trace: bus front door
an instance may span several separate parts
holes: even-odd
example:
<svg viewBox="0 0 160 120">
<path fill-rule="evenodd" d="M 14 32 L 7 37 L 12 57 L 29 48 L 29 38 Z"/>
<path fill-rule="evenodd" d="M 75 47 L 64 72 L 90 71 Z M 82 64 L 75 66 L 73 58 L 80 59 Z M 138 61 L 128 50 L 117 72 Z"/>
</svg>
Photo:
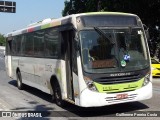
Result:
<svg viewBox="0 0 160 120">
<path fill-rule="evenodd" d="M 72 36 L 73 36 L 72 30 L 68 30 L 70 31 L 63 31 L 62 34 L 64 46 L 63 50 L 64 48 L 64 57 L 66 65 L 66 75 L 67 91 L 67 98 L 72 99 L 70 100 L 74 100 L 73 91 L 73 81 L 72 66 L 72 44 L 73 46 L 72 42 L 73 38 Z"/>
</svg>

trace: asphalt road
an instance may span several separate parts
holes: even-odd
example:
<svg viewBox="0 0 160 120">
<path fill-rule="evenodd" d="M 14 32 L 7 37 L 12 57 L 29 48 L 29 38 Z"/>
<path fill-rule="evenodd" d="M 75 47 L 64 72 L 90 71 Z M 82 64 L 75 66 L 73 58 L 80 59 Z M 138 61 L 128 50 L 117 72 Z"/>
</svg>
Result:
<svg viewBox="0 0 160 120">
<path fill-rule="evenodd" d="M 6 74 L 3 54 L 0 50 L 0 111 L 17 111 L 24 112 L 34 111 L 36 112 L 41 111 L 46 117 L 41 119 L 50 120 L 50 119 L 69 120 L 77 120 L 86 119 L 91 120 L 89 119 L 98 120 L 104 120 L 109 119 L 118 120 L 133 119 L 137 120 L 137 118 L 140 119 L 150 120 L 151 119 L 156 119 L 158 120 L 160 117 L 127 117 L 124 115 L 133 114 L 131 113 L 136 114 L 135 113 L 143 115 L 144 113 L 148 113 L 148 111 L 156 111 L 153 113 L 160 115 L 160 78 L 154 78 L 153 81 L 153 97 L 152 99 L 138 102 L 127 103 L 102 107 L 92 108 L 82 108 L 68 103 L 68 104 L 65 108 L 61 108 L 56 105 L 56 104 L 51 102 L 51 96 L 34 88 L 27 86 L 25 86 L 25 90 L 18 90 L 16 86 L 16 80 L 14 80 L 10 79 Z M 27 118 L 12 118 L 15 119 L 20 119 L 18 120 L 29 119 Z M 121 115 L 123 116 L 119 117 L 117 117 Z M 51 116 L 53 117 L 48 117 Z"/>
</svg>

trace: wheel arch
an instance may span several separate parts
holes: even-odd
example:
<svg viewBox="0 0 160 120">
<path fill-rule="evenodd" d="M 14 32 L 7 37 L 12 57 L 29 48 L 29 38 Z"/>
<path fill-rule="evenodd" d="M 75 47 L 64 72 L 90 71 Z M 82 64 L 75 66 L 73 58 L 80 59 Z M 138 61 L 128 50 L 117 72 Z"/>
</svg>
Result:
<svg viewBox="0 0 160 120">
<path fill-rule="evenodd" d="M 54 86 L 56 82 L 60 87 L 61 91 L 62 91 L 62 89 L 58 79 L 56 75 L 52 75 L 50 79 L 51 91 L 52 96 L 54 93 Z"/>
</svg>

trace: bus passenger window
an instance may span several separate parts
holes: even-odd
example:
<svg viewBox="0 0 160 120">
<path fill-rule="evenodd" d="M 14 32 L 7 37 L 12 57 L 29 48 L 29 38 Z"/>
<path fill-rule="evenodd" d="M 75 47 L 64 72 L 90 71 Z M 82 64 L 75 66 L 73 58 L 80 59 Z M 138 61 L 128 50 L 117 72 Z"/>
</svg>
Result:
<svg viewBox="0 0 160 120">
<path fill-rule="evenodd" d="M 34 33 L 34 55 L 37 56 L 41 57 L 44 56 L 44 31 L 38 31 Z"/>
<path fill-rule="evenodd" d="M 47 57 L 51 57 L 58 58 L 59 48 L 59 44 L 58 39 L 59 41 L 59 35 L 57 30 L 53 29 L 50 29 L 46 31 L 45 38 L 45 46 L 46 44 L 45 49 L 45 56 Z"/>
<path fill-rule="evenodd" d="M 31 32 L 30 35 L 29 33 L 26 37 L 25 44 L 25 55 L 29 55 L 30 56 L 34 54 L 33 45 L 33 37 Z"/>
</svg>

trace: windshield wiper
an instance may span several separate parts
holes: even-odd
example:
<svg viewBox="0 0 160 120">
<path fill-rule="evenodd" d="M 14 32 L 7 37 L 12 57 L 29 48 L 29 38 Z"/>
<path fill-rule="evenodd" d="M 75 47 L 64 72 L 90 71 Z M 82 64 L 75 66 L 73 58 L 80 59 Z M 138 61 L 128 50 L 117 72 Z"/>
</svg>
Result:
<svg viewBox="0 0 160 120">
<path fill-rule="evenodd" d="M 110 40 L 108 41 L 112 44 L 115 44 L 114 40 L 112 39 L 100 29 L 98 27 L 94 27 L 95 31 L 99 34 L 105 39 Z"/>
</svg>

